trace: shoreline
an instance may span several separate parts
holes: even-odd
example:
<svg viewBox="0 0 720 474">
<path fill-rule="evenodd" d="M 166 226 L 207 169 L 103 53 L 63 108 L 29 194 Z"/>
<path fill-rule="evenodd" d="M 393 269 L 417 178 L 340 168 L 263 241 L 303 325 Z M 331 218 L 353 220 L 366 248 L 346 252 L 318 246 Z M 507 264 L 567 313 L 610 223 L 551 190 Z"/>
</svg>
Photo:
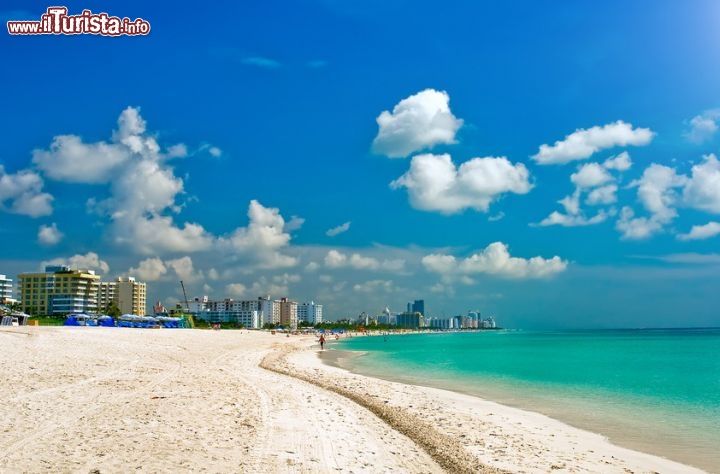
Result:
<svg viewBox="0 0 720 474">
<path fill-rule="evenodd" d="M 524 423 L 531 419 L 531 423 L 540 423 L 544 425 L 550 437 L 564 436 L 568 439 L 581 439 L 580 443 L 595 459 L 590 461 L 607 463 L 607 457 L 615 461 L 632 464 L 631 470 L 655 470 L 659 472 L 705 472 L 701 468 L 664 457 L 660 455 L 617 444 L 606 436 L 568 423 L 539 412 L 518 407 L 501 404 L 480 396 L 475 393 L 402 380 L 395 379 L 391 376 L 366 375 L 351 371 L 343 364 L 363 354 L 342 349 L 331 349 L 318 353 L 319 363 L 352 377 L 357 376 L 370 379 L 369 385 L 373 386 L 379 383 L 397 387 L 412 387 L 404 390 L 414 393 L 413 397 L 418 397 L 418 393 L 434 396 L 442 399 L 475 406 L 480 411 L 494 406 L 495 414 L 501 413 L 509 424 Z M 578 442 L 571 441 L 563 446 L 559 446 L 560 451 L 577 453 Z M 471 417 L 470 423 L 488 432 L 488 426 L 479 417 Z M 562 464 L 558 463 L 545 466 L 535 466 L 541 471 L 558 469 Z M 524 464 L 510 466 L 498 463 L 506 468 L 513 470 L 524 469 Z M 581 457 L 573 460 L 581 465 L 588 460 Z M 464 436 L 453 428 L 448 430 L 455 436 Z M 522 437 L 524 433 L 514 433 L 510 435 Z M 484 459 L 492 465 L 496 465 L 494 460 Z M 496 435 L 490 430 L 491 437 Z M 610 466 L 605 465 L 604 472 Z"/>
<path fill-rule="evenodd" d="M 360 349 L 356 351 L 337 344 L 320 356 L 327 365 L 353 373 L 390 382 L 445 390 L 497 403 L 509 408 L 543 415 L 576 429 L 597 434 L 617 446 L 659 457 L 709 472 L 720 472 L 720 457 L 717 452 L 716 443 L 719 434 L 711 422 L 713 417 L 701 419 L 694 413 L 695 418 L 688 419 L 682 418 L 681 412 L 662 411 L 654 406 L 652 400 L 646 401 L 638 398 L 620 402 L 601 394 L 577 396 L 573 393 L 554 392 L 521 384 L 510 384 L 491 381 L 468 380 L 446 377 L 436 374 L 423 377 L 415 371 L 403 372 L 383 365 L 377 358 L 371 357 L 366 360 L 358 360 L 362 355 L 371 354 Z"/>
<path fill-rule="evenodd" d="M 0 471 L 62 472 L 189 471 L 266 473 L 271 472 L 439 473 L 444 472 L 627 472 L 703 472 L 688 466 L 614 446 L 601 436 L 576 429 L 539 414 L 518 410 L 450 391 L 396 383 L 358 375 L 325 364 L 318 355 L 319 348 L 314 336 L 281 337 L 258 331 L 155 330 L 104 328 L 35 327 L 0 332 L 0 344 L 11 363 L 0 374 L 7 409 L 0 413 L 0 425 L 12 428 L 0 432 L 0 441 L 6 448 L 0 455 Z"/>
</svg>

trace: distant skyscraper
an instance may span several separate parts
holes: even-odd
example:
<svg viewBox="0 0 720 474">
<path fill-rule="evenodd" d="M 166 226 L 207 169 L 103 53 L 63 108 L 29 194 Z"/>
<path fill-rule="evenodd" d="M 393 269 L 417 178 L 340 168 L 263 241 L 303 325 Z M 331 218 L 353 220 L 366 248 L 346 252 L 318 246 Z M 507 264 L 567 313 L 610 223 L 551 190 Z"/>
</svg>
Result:
<svg viewBox="0 0 720 474">
<path fill-rule="evenodd" d="M 410 312 L 417 312 L 424 316 L 425 316 L 425 313 L 424 300 L 415 300 L 413 304 Z"/>
</svg>

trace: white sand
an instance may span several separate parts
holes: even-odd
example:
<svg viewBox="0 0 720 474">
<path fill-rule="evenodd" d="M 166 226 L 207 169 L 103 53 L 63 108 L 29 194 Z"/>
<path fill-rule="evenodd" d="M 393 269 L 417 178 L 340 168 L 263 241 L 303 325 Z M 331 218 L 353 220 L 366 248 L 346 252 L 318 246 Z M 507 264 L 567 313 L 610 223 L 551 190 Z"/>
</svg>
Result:
<svg viewBox="0 0 720 474">
<path fill-rule="evenodd" d="M 239 331 L 27 327 L 0 330 L 0 347 L 4 361 L 0 376 L 3 409 L 0 413 L 0 472 L 166 472 L 187 471 L 264 473 L 395 472 L 492 471 L 497 468 L 514 472 L 700 472 L 687 466 L 614 446 L 600 436 L 578 430 L 548 418 L 452 392 L 393 383 L 359 376 L 320 363 L 312 339 Z M 265 357 L 264 366 L 295 375 L 290 377 L 258 366 Z"/>
</svg>

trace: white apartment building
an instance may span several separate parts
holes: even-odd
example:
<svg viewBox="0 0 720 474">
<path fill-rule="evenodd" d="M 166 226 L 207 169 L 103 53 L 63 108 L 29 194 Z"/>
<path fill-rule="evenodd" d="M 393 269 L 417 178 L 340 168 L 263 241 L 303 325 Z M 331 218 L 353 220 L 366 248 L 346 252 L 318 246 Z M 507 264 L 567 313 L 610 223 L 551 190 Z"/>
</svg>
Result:
<svg viewBox="0 0 720 474">
<path fill-rule="evenodd" d="M 12 279 L 7 278 L 5 274 L 0 274 L 0 304 L 4 303 L 8 303 L 12 302 Z"/>
<path fill-rule="evenodd" d="M 280 301 L 272 300 L 268 297 L 260 297 L 255 300 L 236 300 L 228 298 L 221 300 L 211 300 L 206 296 L 195 298 L 189 302 L 189 311 L 199 319 L 214 323 L 239 323 L 246 327 L 256 329 L 262 328 L 265 323 L 279 323 L 281 315 Z"/>
<path fill-rule="evenodd" d="M 297 318 L 298 322 L 305 322 L 313 324 L 318 324 L 323 322 L 323 305 L 315 303 L 314 301 L 302 303 L 297 306 Z"/>
<path fill-rule="evenodd" d="M 109 282 L 101 282 L 98 291 L 98 307 L 100 312 L 105 311 L 112 303 L 116 304 L 122 314 L 146 315 L 146 283 L 142 282 L 138 282 L 132 277 L 118 277 L 115 281 Z"/>
</svg>

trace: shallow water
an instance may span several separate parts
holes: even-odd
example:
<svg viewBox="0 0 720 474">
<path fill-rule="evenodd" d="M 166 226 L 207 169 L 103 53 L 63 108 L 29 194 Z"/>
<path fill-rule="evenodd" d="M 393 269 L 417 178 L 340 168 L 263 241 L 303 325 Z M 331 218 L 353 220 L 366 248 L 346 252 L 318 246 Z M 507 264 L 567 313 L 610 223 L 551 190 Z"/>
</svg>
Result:
<svg viewBox="0 0 720 474">
<path fill-rule="evenodd" d="M 617 444 L 662 456 L 714 472 L 720 471 L 720 329 L 675 329 L 671 330 L 621 330 L 550 332 L 502 331 L 420 334 L 349 338 L 333 344 L 333 348 L 367 352 L 362 357 L 344 358 L 339 361 L 342 366 L 356 372 L 408 383 L 444 388 L 475 395 L 508 405 L 539 412 L 581 428 L 603 434 Z"/>
</svg>

